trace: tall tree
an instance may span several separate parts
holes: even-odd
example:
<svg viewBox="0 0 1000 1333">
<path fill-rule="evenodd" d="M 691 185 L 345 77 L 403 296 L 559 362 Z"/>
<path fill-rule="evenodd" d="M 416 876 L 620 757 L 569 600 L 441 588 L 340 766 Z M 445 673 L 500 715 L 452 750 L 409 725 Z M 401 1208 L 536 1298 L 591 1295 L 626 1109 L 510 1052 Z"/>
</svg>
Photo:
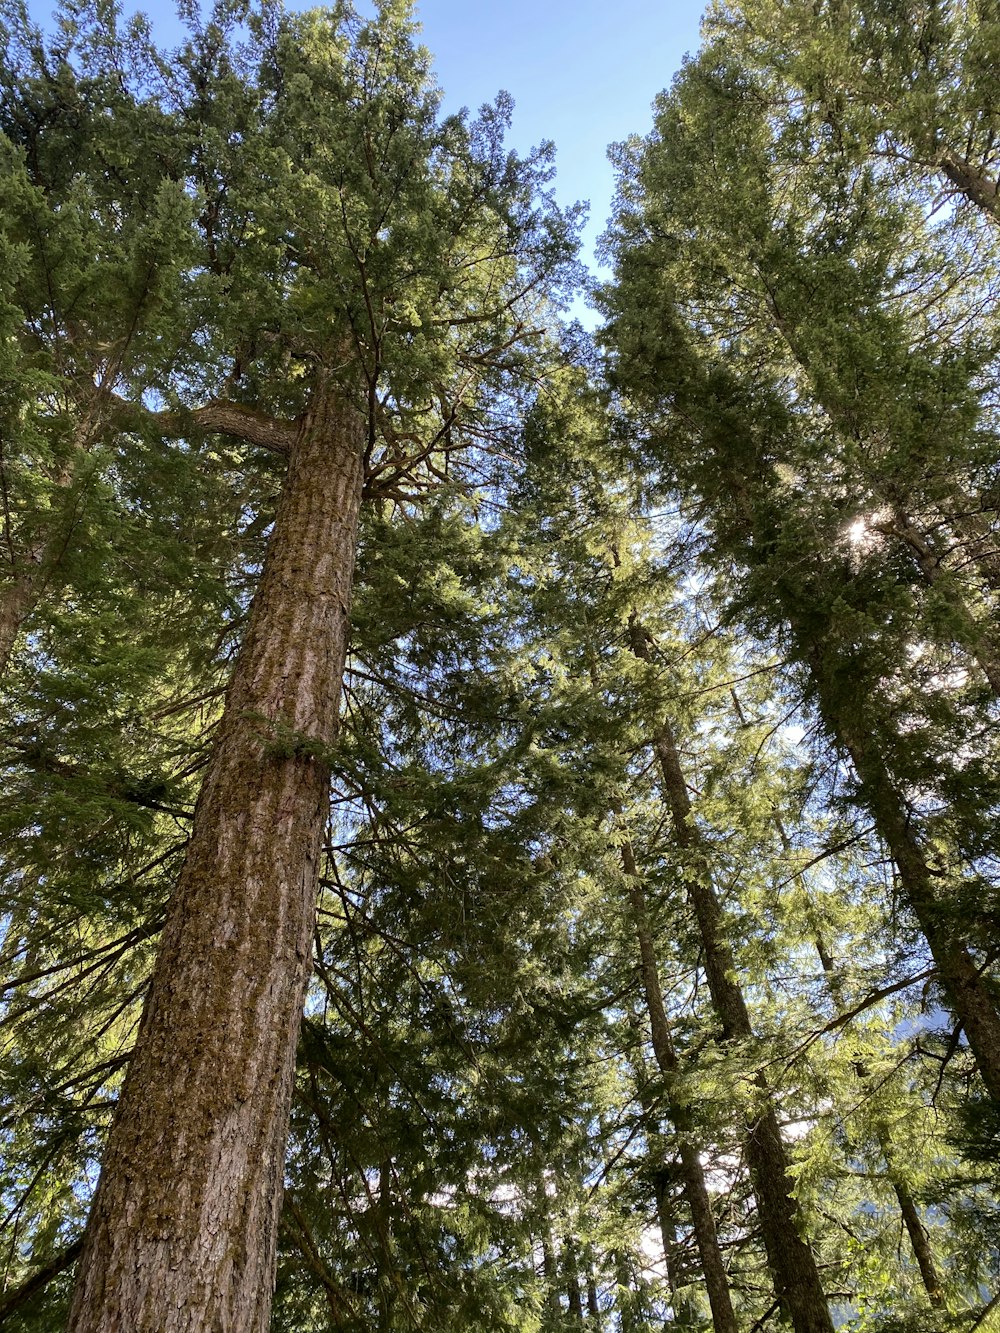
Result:
<svg viewBox="0 0 1000 1333">
<path fill-rule="evenodd" d="M 387 2 L 367 25 L 347 7 L 288 20 L 267 9 L 250 16 L 254 50 L 239 48 L 229 12 L 221 6 L 171 61 L 145 52 L 143 97 L 166 121 L 176 144 L 163 189 L 176 202 L 183 295 L 162 335 L 158 366 L 117 365 L 103 396 L 119 425 L 152 439 L 210 429 L 285 456 L 287 465 L 263 567 L 202 786 L 90 1216 L 70 1326 L 76 1330 L 126 1323 L 136 1329 L 267 1326 L 295 1046 L 308 974 L 330 767 L 348 639 L 352 579 L 363 491 L 411 504 L 443 480 L 463 448 L 481 460 L 488 454 L 496 409 L 528 371 L 546 295 L 570 252 L 566 222 L 538 199 L 545 158 L 521 162 L 501 149 L 504 109 L 488 109 L 479 122 L 440 121 L 425 58 L 414 45 L 408 6 Z M 75 86 L 74 49 L 100 43 L 127 66 L 134 53 L 114 34 L 112 13 L 69 27 L 73 40 L 60 53 L 63 82 Z M 44 83 L 47 47 L 38 39 L 29 53 Z M 73 388 L 86 395 L 100 368 L 92 363 Z M 79 218 L 94 220 L 86 200 L 78 200 Z M 118 330 L 96 328 L 95 338 L 115 340 Z M 150 412 L 151 394 L 167 406 Z"/>
<path fill-rule="evenodd" d="M 877 165 L 850 166 L 824 143 L 822 126 L 807 117 L 768 115 L 782 100 L 780 69 L 747 63 L 751 53 L 722 39 L 707 48 L 661 105 L 657 131 L 625 180 L 618 243 L 620 283 L 611 300 L 619 382 L 674 430 L 669 449 L 658 456 L 707 507 L 715 559 L 738 579 L 753 622 L 780 633 L 809 674 L 820 714 L 853 763 L 862 793 L 896 862 L 903 892 L 929 942 L 941 979 L 994 1099 L 1000 1086 L 998 1010 L 992 982 L 983 975 L 985 937 L 948 907 L 983 881 L 984 862 L 967 854 L 979 816 L 971 801 L 956 798 L 955 750 L 984 706 L 971 695 L 958 699 L 947 676 L 917 680 L 913 660 L 948 658 L 911 544 L 891 551 L 851 543 L 849 517 L 863 495 L 877 512 L 892 487 L 929 493 L 941 478 L 964 480 L 975 465 L 977 428 L 992 415 L 992 400 L 978 369 L 994 362 L 995 329 L 951 319 L 956 307 L 975 302 L 978 274 L 965 266 L 959 223 L 952 256 L 958 267 L 947 293 L 933 290 L 943 248 L 922 230 L 913 202 L 890 190 L 874 203 L 883 181 Z M 726 193 L 706 195 L 692 170 L 709 153 L 729 178 Z M 982 658 L 987 628 L 964 605 L 958 638 Z M 969 423 L 958 435 L 942 434 L 926 409 L 931 385 L 940 409 Z M 946 799 L 940 814 L 921 809 L 916 787 L 929 779 Z M 835 318 L 807 322 L 803 299 L 825 292 Z M 798 290 L 790 332 L 789 284 L 806 268 L 811 276 Z M 927 273 L 916 308 L 906 274 Z M 928 720 L 910 729 L 900 725 L 907 712 Z M 931 307 L 939 314 L 931 329 L 923 321 Z M 904 419 L 923 433 L 906 433 Z"/>
</svg>

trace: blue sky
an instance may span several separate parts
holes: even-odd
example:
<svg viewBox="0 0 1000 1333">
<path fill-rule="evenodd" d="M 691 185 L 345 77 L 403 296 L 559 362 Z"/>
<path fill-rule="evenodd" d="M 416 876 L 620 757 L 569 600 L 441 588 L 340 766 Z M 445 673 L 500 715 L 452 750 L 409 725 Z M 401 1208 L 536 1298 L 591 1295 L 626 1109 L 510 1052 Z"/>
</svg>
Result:
<svg viewBox="0 0 1000 1333">
<path fill-rule="evenodd" d="M 512 146 L 523 151 L 548 138 L 555 142 L 557 151 L 556 193 L 561 203 L 590 200 L 590 220 L 585 236 L 584 256 L 593 268 L 592 246 L 607 222 L 615 183 L 606 155 L 608 145 L 633 133 L 645 134 L 651 126 L 651 103 L 657 92 L 669 85 L 686 52 L 696 51 L 704 0 L 417 0 L 417 13 L 445 95 L 446 111 L 465 105 L 474 109 L 504 88 L 515 98 Z"/>
</svg>

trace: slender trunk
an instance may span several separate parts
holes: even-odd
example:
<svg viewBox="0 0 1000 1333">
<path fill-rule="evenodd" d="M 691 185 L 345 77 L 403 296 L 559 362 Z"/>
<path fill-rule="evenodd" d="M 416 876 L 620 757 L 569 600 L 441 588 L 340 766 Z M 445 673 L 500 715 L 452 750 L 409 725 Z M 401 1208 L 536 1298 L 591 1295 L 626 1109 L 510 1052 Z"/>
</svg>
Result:
<svg viewBox="0 0 1000 1333">
<path fill-rule="evenodd" d="M 929 1238 L 909 1189 L 898 1173 L 890 1156 L 891 1148 L 889 1141 L 880 1135 L 880 1143 L 887 1162 L 891 1182 L 918 1266 L 923 1284 L 931 1305 L 940 1308 L 944 1307 L 944 1295 Z"/>
<path fill-rule="evenodd" d="M 929 1238 L 915 1203 L 899 1167 L 889 1127 L 879 1119 L 874 1126 L 876 1139 L 886 1165 L 888 1178 L 895 1194 L 927 1295 L 932 1306 L 941 1307 L 944 1303 L 944 1295 Z M 845 996 L 834 958 L 828 947 L 809 900 L 809 890 L 802 873 L 798 877 L 807 902 L 807 916 L 817 953 L 833 999 L 840 1009 L 845 1008 Z M 854 1061 L 854 1070 L 865 1096 L 870 1096 L 873 1090 L 869 1072 L 862 1061 Z M 781 816 L 775 811 L 774 822 L 782 847 L 787 855 L 793 850 Z M 744 718 L 738 697 L 733 691 L 733 699 L 741 724 Z"/>
<path fill-rule="evenodd" d="M 673 1314 L 673 1326 L 679 1329 L 697 1328 L 703 1323 L 699 1316 L 693 1296 L 692 1284 L 687 1281 L 683 1268 L 677 1236 L 676 1221 L 666 1171 L 657 1174 L 654 1184 L 658 1226 L 665 1259 L 667 1279 Z M 713 1330 L 724 1328 L 713 1310 Z M 698 1158 L 698 1168 L 703 1182 L 703 1172 Z M 682 1163 L 682 1186 L 684 1168 Z"/>
<path fill-rule="evenodd" d="M 893 1189 L 929 1301 L 933 1306 L 940 1307 L 944 1305 L 944 1295 L 927 1232 L 923 1225 L 918 1210 L 900 1169 L 889 1128 L 883 1121 L 877 1120 L 874 1127 L 876 1141 L 886 1164 L 888 1179 Z M 819 930 L 814 927 L 816 948 L 834 1000 L 843 1009 L 844 997 L 833 959 Z M 860 1060 L 854 1062 L 854 1070 L 861 1088 L 866 1097 L 872 1094 L 872 1081 L 866 1065 Z M 779 819 L 778 826 L 783 844 L 788 847 L 787 838 Z"/>
<path fill-rule="evenodd" d="M 766 1081 L 760 1074 L 753 1080 L 760 1097 L 760 1106 L 748 1124 L 745 1147 L 768 1263 L 781 1309 L 797 1333 L 833 1333 L 833 1325 L 812 1250 L 799 1234 L 799 1217 L 782 1137 Z M 674 737 L 667 721 L 663 722 L 653 743 L 677 843 L 692 858 L 688 894 L 698 926 L 712 1003 L 726 1041 L 737 1041 L 753 1037 L 749 1013 L 736 976 L 735 962 L 724 935 L 721 908 L 713 887 L 708 857 L 695 823 Z M 631 622 L 631 646 L 637 657 L 650 659 L 646 633 L 634 615 Z"/>
<path fill-rule="evenodd" d="M 333 390 L 320 383 L 298 430 L 247 634 L 227 694 L 225 713 L 197 806 L 189 849 L 170 907 L 136 1045 L 118 1106 L 91 1212 L 69 1325 L 70 1333 L 263 1333 L 268 1324 L 295 1049 L 308 973 L 329 773 L 324 751 L 335 737 L 349 626 L 349 609 L 362 487 L 363 423 Z"/>
<path fill-rule="evenodd" d="M 938 897 L 933 874 L 910 823 L 901 798 L 869 733 L 853 702 L 844 702 L 836 690 L 829 666 L 821 650 L 811 654 L 810 665 L 827 725 L 851 758 L 872 816 L 895 861 L 901 887 L 926 939 L 946 993 L 963 1028 L 990 1096 L 1000 1104 L 1000 1016 L 994 992 L 966 947 L 953 912 Z"/>
<path fill-rule="evenodd" d="M 568 1312 L 571 1319 L 583 1321 L 583 1296 L 579 1277 L 578 1258 L 578 1247 L 575 1240 L 571 1237 L 564 1241 L 563 1255 L 568 1301 Z"/>
<path fill-rule="evenodd" d="M 595 1257 L 593 1247 L 587 1244 L 585 1257 L 587 1313 L 590 1318 L 600 1320 L 601 1316 L 598 1287 L 595 1275 Z"/>
<path fill-rule="evenodd" d="M 556 1259 L 552 1244 L 551 1225 L 549 1215 L 549 1203 L 543 1180 L 539 1179 L 536 1185 L 536 1203 L 538 1210 L 542 1259 L 542 1274 L 545 1291 L 545 1300 L 550 1316 L 554 1320 L 561 1316 Z"/>
<path fill-rule="evenodd" d="M 631 843 L 626 840 L 621 846 L 621 855 L 639 946 L 641 976 L 649 1021 L 654 1058 L 663 1077 L 669 1115 L 677 1131 L 682 1184 L 691 1215 L 704 1280 L 714 1322 L 715 1333 L 739 1333 L 732 1304 L 727 1274 L 718 1241 L 717 1230 L 697 1145 L 693 1139 L 690 1113 L 677 1094 L 678 1066 L 660 986 L 658 968 L 649 928 L 647 903 Z M 665 1244 L 665 1258 L 670 1254 Z"/>
</svg>

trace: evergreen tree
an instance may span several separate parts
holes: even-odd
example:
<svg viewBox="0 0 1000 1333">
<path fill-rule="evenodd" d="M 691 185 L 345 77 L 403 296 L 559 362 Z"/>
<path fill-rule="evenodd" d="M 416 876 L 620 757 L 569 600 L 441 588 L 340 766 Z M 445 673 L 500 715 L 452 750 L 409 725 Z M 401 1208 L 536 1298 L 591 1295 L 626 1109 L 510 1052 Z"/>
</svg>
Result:
<svg viewBox="0 0 1000 1333">
<path fill-rule="evenodd" d="M 387 4 L 365 25 L 348 8 L 287 20 L 266 9 L 250 17 L 254 50 L 238 47 L 232 13 L 221 7 L 172 60 L 128 49 L 109 12 L 68 24 L 58 69 L 71 89 L 87 78 L 73 54 L 98 45 L 129 70 L 137 116 L 146 103 L 172 138 L 170 162 L 151 157 L 180 237 L 171 254 L 182 290 L 156 346 L 161 363 L 117 363 L 101 399 L 116 427 L 152 439 L 212 430 L 285 456 L 287 463 L 265 557 L 199 793 L 177 886 L 171 896 L 140 1030 L 118 1103 L 87 1230 L 70 1327 L 97 1328 L 109 1319 L 151 1328 L 217 1321 L 263 1329 L 268 1318 L 294 1051 L 308 970 L 333 741 L 348 640 L 352 577 L 363 493 L 408 506 L 442 482 L 464 449 L 483 477 L 503 403 L 529 371 L 547 295 L 570 252 L 566 222 L 538 197 L 547 167 L 543 158 L 521 162 L 501 149 L 505 109 L 488 109 L 477 123 L 440 119 L 406 6 Z M 41 85 L 54 58 L 34 35 L 28 53 Z M 95 306 L 97 343 L 122 339 Z M 59 117 L 43 123 L 51 154 L 59 150 Z M 148 181 L 129 176 L 127 160 L 119 167 L 133 193 L 148 196 Z M 99 231 L 103 220 L 84 198 L 73 205 Z M 82 349 L 86 384 L 100 381 L 101 369 Z M 28 150 L 12 141 L 8 148 L 27 166 Z"/>
</svg>

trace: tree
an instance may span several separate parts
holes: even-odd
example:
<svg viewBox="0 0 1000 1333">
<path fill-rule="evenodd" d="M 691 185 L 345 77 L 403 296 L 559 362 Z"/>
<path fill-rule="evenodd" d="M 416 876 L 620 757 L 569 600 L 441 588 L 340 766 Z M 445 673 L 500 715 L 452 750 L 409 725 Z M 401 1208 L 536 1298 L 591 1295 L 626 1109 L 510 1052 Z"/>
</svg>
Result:
<svg viewBox="0 0 1000 1333">
<path fill-rule="evenodd" d="M 265 558 L 198 801 L 88 1224 L 70 1327 L 193 1327 L 220 1320 L 238 1328 L 264 1328 L 268 1317 L 295 1046 L 308 972 L 330 767 L 348 639 L 352 579 L 363 492 L 410 505 L 444 479 L 462 449 L 484 460 L 499 411 L 487 411 L 528 374 L 545 298 L 570 252 L 566 224 L 539 196 L 545 157 L 522 162 L 502 152 L 503 109 L 488 109 L 473 127 L 458 117 L 441 123 L 406 5 L 386 4 L 366 26 L 346 7 L 293 20 L 263 10 L 249 16 L 256 52 L 237 47 L 231 12 L 221 7 L 171 62 L 144 46 L 140 59 L 115 32 L 113 14 L 70 26 L 58 73 L 72 92 L 84 76 L 72 68 L 73 49 L 99 44 L 130 72 L 132 105 L 159 113 L 175 145 L 168 162 L 156 161 L 180 238 L 173 245 L 182 293 L 158 344 L 163 360 L 154 367 L 118 364 L 103 399 L 117 429 L 154 439 L 211 430 L 285 456 L 287 466 Z M 45 84 L 46 46 L 33 34 L 29 56 Z M 60 123 L 47 127 L 54 152 Z M 99 343 L 118 333 L 96 327 Z M 167 405 L 150 412 L 152 393 Z"/>
<path fill-rule="evenodd" d="M 993 988 L 982 972 L 990 946 L 949 907 L 981 882 L 983 862 L 969 852 L 977 811 L 954 795 L 978 765 L 959 778 L 954 758 L 972 715 L 984 718 L 982 695 L 958 697 L 946 677 L 915 679 L 907 653 L 943 663 L 956 640 L 989 665 L 975 604 L 986 594 L 979 583 L 945 630 L 907 533 L 897 547 L 850 548 L 851 516 L 879 525 L 879 507 L 892 494 L 905 512 L 963 484 L 975 467 L 977 430 L 993 411 L 978 375 L 996 354 L 992 325 L 962 323 L 956 312 L 975 295 L 978 273 L 965 266 L 960 221 L 950 251 L 923 232 L 912 202 L 886 190 L 877 164 L 854 166 L 826 144 L 822 125 L 808 116 L 769 117 L 768 108 L 781 105 L 780 71 L 746 65 L 743 51 L 720 38 L 690 68 L 661 107 L 657 134 L 636 158 L 617 235 L 620 282 L 610 295 L 619 382 L 653 412 L 668 413 L 673 439 L 658 457 L 709 510 L 714 558 L 742 583 L 741 597 L 755 623 L 779 634 L 809 675 L 819 713 L 856 768 L 860 793 L 892 852 L 905 896 L 927 939 L 942 981 L 994 1099 L 1000 1086 L 997 1007 Z M 699 190 L 692 165 L 707 154 L 730 176 L 725 196 Z M 943 797 L 941 813 L 923 810 L 915 786 L 924 780 L 935 784 Z M 955 436 L 926 408 L 932 391 L 942 413 L 962 414 L 966 426 Z M 936 294 L 937 273 L 952 264 L 956 291 Z M 919 298 L 902 275 L 926 274 Z M 817 299 L 833 318 L 806 320 Z M 940 317 L 928 329 L 928 298 Z"/>
</svg>

